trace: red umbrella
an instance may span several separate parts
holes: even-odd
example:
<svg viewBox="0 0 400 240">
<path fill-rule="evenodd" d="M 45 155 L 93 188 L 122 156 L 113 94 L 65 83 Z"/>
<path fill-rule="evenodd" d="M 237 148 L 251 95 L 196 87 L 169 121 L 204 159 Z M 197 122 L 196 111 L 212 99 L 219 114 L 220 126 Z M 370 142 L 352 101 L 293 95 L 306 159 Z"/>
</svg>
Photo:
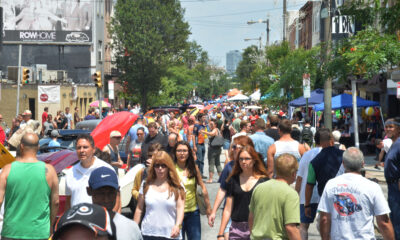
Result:
<svg viewBox="0 0 400 240">
<path fill-rule="evenodd" d="M 123 137 L 126 134 L 138 117 L 138 115 L 132 113 L 127 111 L 122 111 L 109 116 L 102 120 L 96 128 L 92 131 L 91 135 L 95 142 L 95 146 L 100 149 L 103 149 L 110 141 L 109 137 L 111 132 L 116 130 L 120 132 Z"/>
</svg>

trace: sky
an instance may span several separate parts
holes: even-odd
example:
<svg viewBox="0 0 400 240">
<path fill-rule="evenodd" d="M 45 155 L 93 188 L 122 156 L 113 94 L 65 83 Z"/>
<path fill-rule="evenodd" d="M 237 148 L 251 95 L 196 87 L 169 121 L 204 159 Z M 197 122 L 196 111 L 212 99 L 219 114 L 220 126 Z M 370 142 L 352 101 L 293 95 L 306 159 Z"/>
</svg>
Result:
<svg viewBox="0 0 400 240">
<path fill-rule="evenodd" d="M 251 45 L 260 45 L 258 40 L 243 41 L 247 38 L 258 39 L 261 35 L 263 47 L 266 43 L 266 23 L 259 23 L 248 25 L 247 21 L 267 20 L 267 15 L 270 20 L 270 43 L 282 39 L 282 26 L 283 0 L 181 0 L 181 4 L 185 11 L 185 20 L 189 23 L 191 30 L 190 40 L 195 40 L 202 48 L 208 52 L 211 63 L 223 67 L 226 65 L 226 53 L 232 50 L 242 50 Z M 299 10 L 307 1 L 305 0 L 287 0 L 287 10 Z"/>
</svg>

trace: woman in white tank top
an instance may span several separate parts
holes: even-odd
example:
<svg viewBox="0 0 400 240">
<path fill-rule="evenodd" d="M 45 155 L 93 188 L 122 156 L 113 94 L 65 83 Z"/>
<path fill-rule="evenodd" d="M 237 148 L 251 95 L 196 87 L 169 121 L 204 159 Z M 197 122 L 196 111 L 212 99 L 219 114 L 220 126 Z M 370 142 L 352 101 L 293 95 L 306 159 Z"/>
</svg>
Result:
<svg viewBox="0 0 400 240">
<path fill-rule="evenodd" d="M 159 151 L 152 156 L 153 160 L 148 172 L 148 175 L 140 190 L 137 206 L 134 217 L 134 221 L 139 224 L 141 220 L 142 213 L 145 209 L 145 213 L 141 225 L 141 229 L 144 240 L 156 237 L 159 239 L 182 239 L 181 228 L 184 215 L 184 207 L 185 191 L 181 184 L 173 162 L 169 154 L 163 151 Z"/>
</svg>

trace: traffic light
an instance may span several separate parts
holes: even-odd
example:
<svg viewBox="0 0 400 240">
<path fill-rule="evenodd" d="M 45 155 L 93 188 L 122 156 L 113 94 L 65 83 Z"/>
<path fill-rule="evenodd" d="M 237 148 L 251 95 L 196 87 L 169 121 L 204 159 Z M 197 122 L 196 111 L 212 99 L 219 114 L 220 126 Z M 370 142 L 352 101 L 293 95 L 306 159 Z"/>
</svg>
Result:
<svg viewBox="0 0 400 240">
<path fill-rule="evenodd" d="M 102 88 L 102 84 L 101 71 L 96 71 L 93 75 L 94 80 L 95 84 L 96 87 L 101 88 Z"/>
<path fill-rule="evenodd" d="M 28 83 L 29 83 L 30 79 L 31 81 L 30 76 L 30 70 L 27 68 L 23 68 L 22 75 L 22 85 L 24 85 Z"/>
</svg>

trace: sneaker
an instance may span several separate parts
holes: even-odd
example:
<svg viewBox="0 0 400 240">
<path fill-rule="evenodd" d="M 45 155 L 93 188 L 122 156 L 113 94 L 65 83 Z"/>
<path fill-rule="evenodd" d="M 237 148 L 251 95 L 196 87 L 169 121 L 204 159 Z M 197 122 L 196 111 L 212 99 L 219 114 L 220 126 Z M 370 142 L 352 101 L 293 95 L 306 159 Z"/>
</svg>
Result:
<svg viewBox="0 0 400 240">
<path fill-rule="evenodd" d="M 202 175 L 202 179 L 207 179 L 209 177 Z"/>
<path fill-rule="evenodd" d="M 378 170 L 380 170 L 380 167 L 376 165 L 374 168 Z"/>
</svg>

